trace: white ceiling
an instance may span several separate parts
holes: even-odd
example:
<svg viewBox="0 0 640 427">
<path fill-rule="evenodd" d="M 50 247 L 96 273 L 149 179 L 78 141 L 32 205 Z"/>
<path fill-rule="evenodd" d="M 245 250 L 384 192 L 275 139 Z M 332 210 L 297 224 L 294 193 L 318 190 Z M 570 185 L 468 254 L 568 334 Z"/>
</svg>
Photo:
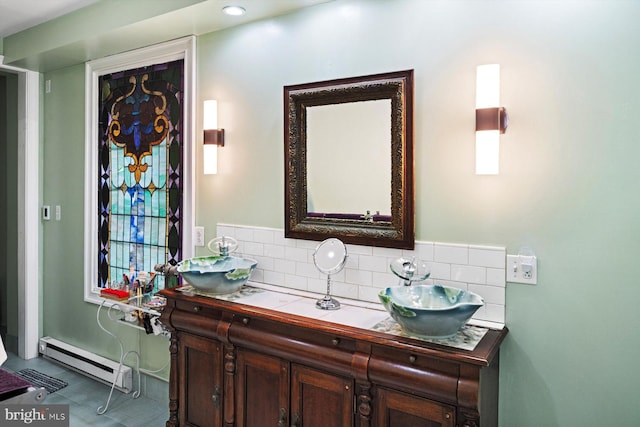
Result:
<svg viewBox="0 0 640 427">
<path fill-rule="evenodd" d="M 0 37 L 5 39 L 3 44 L 4 56 L 0 55 L 0 64 L 44 72 L 129 50 L 188 35 L 200 35 L 254 21 L 291 13 L 297 10 L 329 2 L 335 0 L 119 0 L 148 6 L 163 5 L 157 14 L 151 13 L 134 23 L 128 23 L 110 29 L 102 27 L 100 31 L 92 33 L 79 24 L 78 31 L 64 31 L 59 39 L 42 41 L 41 45 L 32 40 L 26 47 L 20 45 L 22 39 L 12 37 L 12 35 L 76 11 L 83 13 L 80 9 L 87 7 L 86 15 L 90 18 L 97 14 L 113 13 L 110 2 L 115 0 L 0 0 Z M 246 9 L 244 16 L 226 16 L 221 9 L 228 4 L 240 5 Z"/>
<path fill-rule="evenodd" d="M 61 16 L 88 5 L 98 2 L 100 0 L 0 0 L 0 37 L 5 37 L 31 27 Z"/>
<path fill-rule="evenodd" d="M 203 0 L 195 7 L 204 12 L 201 16 L 196 18 L 197 28 L 206 31 L 213 31 L 226 27 L 240 24 L 249 21 L 278 15 L 322 3 L 328 2 L 333 0 Z M 5 37 L 96 3 L 109 0 L 0 0 L 0 37 Z M 247 11 L 246 16 L 238 17 L 232 21 L 227 17 L 220 13 L 221 7 L 230 4 L 243 6 Z"/>
</svg>

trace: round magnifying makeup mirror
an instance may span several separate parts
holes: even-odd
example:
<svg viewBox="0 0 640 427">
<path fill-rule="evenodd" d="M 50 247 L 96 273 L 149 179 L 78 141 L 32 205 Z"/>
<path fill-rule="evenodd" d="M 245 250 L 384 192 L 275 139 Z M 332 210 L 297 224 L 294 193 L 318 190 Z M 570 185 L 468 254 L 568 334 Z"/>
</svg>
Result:
<svg viewBox="0 0 640 427">
<path fill-rule="evenodd" d="M 342 241 L 336 238 L 329 238 L 320 243 L 316 248 L 313 255 L 314 263 L 317 269 L 321 272 L 327 275 L 327 288 L 326 295 L 321 299 L 316 302 L 316 307 L 325 310 L 336 310 L 340 308 L 340 303 L 335 299 L 331 297 L 331 275 L 340 272 L 343 268 L 346 262 L 347 256 L 346 248 Z"/>
</svg>

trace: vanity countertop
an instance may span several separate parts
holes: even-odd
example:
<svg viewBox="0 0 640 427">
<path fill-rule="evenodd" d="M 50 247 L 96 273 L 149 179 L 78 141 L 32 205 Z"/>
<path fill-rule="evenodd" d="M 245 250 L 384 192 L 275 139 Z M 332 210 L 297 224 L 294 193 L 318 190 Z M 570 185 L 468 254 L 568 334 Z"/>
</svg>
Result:
<svg viewBox="0 0 640 427">
<path fill-rule="evenodd" d="M 268 312 L 270 316 L 281 317 L 289 322 L 303 324 L 312 319 L 329 330 L 338 331 L 343 328 L 368 335 L 372 340 L 394 341 L 403 345 L 408 343 L 428 346 L 446 352 L 462 352 L 463 356 L 484 365 L 489 363 L 507 332 L 507 328 L 500 324 L 493 327 L 471 321 L 454 337 L 447 339 L 424 339 L 406 334 L 389 315 L 379 303 L 371 303 L 340 298 L 341 308 L 337 310 L 319 310 L 315 304 L 322 295 L 259 283 L 249 282 L 240 291 L 229 295 L 213 295 L 202 292 L 188 285 L 178 288 L 161 291 L 161 295 L 213 304 L 220 304 L 244 314 L 255 312 Z"/>
</svg>

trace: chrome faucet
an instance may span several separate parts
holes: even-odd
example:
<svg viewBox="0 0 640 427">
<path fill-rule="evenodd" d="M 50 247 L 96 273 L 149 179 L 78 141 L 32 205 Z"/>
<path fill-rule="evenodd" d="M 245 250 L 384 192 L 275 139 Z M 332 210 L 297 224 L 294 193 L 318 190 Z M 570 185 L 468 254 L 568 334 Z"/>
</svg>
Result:
<svg viewBox="0 0 640 427">
<path fill-rule="evenodd" d="M 410 286 L 411 284 L 412 279 L 417 269 L 417 265 L 415 256 L 410 260 L 412 261 L 407 261 L 403 263 L 404 272 L 403 281 L 404 286 Z"/>
<path fill-rule="evenodd" d="M 223 235 L 221 240 L 218 244 L 218 248 L 220 256 L 224 256 L 224 257 L 228 256 L 229 252 L 229 245 L 228 245 L 224 236 Z"/>
<path fill-rule="evenodd" d="M 400 280 L 400 284 L 406 286 L 411 286 L 412 282 L 421 281 L 427 279 L 430 275 L 430 271 L 428 265 L 414 256 L 410 260 L 403 258 L 399 258 L 391 262 L 390 269 Z"/>
</svg>

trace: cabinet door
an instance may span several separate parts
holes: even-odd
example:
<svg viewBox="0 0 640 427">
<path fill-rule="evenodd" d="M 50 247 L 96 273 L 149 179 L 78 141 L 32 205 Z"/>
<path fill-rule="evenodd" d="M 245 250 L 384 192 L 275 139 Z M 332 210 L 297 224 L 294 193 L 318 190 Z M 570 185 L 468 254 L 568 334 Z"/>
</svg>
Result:
<svg viewBox="0 0 640 427">
<path fill-rule="evenodd" d="M 238 348 L 236 364 L 236 406 L 237 426 L 254 427 L 275 426 L 282 427 L 289 426 L 289 363 L 278 358 Z"/>
<path fill-rule="evenodd" d="M 299 365 L 293 364 L 291 368 L 292 372 L 291 391 L 291 426 L 318 427 L 346 427 L 353 426 L 354 414 L 354 403 L 353 380 L 334 375 Z"/>
<path fill-rule="evenodd" d="M 222 398 L 221 394 L 222 386 L 222 369 L 221 344 L 215 341 L 185 334 L 181 338 L 179 342 L 179 409 L 179 417 L 182 425 L 204 427 L 217 427 L 222 425 Z"/>
<path fill-rule="evenodd" d="M 455 409 L 450 406 L 441 404 L 431 400 L 413 395 L 379 387 L 375 399 L 376 426 L 381 427 L 453 427 L 455 424 Z"/>
</svg>

